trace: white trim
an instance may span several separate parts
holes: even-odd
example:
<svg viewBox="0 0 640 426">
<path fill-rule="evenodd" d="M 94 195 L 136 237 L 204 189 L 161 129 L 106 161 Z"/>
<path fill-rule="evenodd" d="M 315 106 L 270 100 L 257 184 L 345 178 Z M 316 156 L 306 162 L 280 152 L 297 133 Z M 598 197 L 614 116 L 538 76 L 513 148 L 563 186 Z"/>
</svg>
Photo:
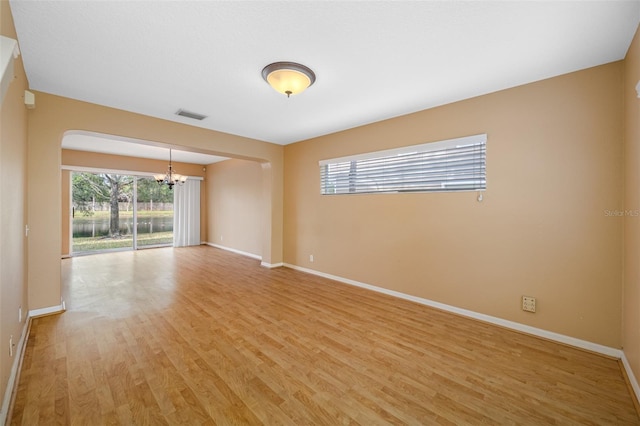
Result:
<svg viewBox="0 0 640 426">
<path fill-rule="evenodd" d="M 61 170 L 66 170 L 78 172 L 101 173 L 109 173 L 127 175 L 131 175 L 141 177 L 152 177 L 156 174 L 158 174 L 161 172 L 155 173 L 150 172 L 134 171 L 126 170 L 110 169 L 89 167 L 66 165 L 60 165 Z M 188 179 L 204 181 L 204 177 L 196 176 L 187 176 Z M 161 161 L 160 159 L 155 161 Z M 163 175 L 166 172 L 162 172 Z"/>
<path fill-rule="evenodd" d="M 14 60 L 19 56 L 20 52 L 17 41 L 8 37 L 0 36 L 0 102 L 1 104 L 8 89 L 9 85 L 13 80 L 15 74 L 14 69 Z"/>
<path fill-rule="evenodd" d="M 228 247 L 213 243 L 208 242 L 204 242 L 203 244 L 220 249 L 238 254 L 258 260 L 260 260 L 261 262 L 260 266 L 268 268 L 275 268 L 284 266 L 284 263 L 281 262 L 273 264 L 268 263 L 262 261 L 262 257 L 262 256 L 246 252 Z"/>
<path fill-rule="evenodd" d="M 336 163 L 370 159 L 411 153 L 418 151 L 429 151 L 449 148 L 483 142 L 487 142 L 487 134 L 479 134 L 475 135 L 421 144 L 406 146 L 400 148 L 390 149 L 353 155 L 319 161 L 320 166 L 332 163 Z"/>
<path fill-rule="evenodd" d="M 460 315 L 507 328 L 528 334 L 587 350 L 611 357 L 621 359 L 623 354 L 622 350 L 606 346 L 545 330 L 500 318 L 468 310 L 426 299 L 383 288 L 341 277 L 286 263 L 283 265 L 289 268 L 319 276 L 392 296 L 411 301 Z"/>
<path fill-rule="evenodd" d="M 17 347 L 7 384 L 1 408 L 0 409 L 0 425 L 4 425 L 7 419 L 8 411 L 10 407 L 14 389 L 19 370 L 19 366 L 21 365 L 30 322 L 30 317 L 26 317 L 23 328 Z"/>
<path fill-rule="evenodd" d="M 51 314 L 60 313 L 64 312 L 66 309 L 64 302 L 60 302 L 62 303 L 59 305 L 43 308 L 32 310 L 29 311 L 29 316 L 30 318 L 42 316 Z"/>
<path fill-rule="evenodd" d="M 621 360 L 625 370 L 627 376 L 633 390 L 636 398 L 640 405 L 640 386 L 625 355 L 624 350 L 622 352 Z"/>
<path fill-rule="evenodd" d="M 262 260 L 262 257 L 259 255 L 246 252 L 232 248 L 220 245 L 213 243 L 205 242 L 206 245 L 217 248 L 227 251 L 242 255 L 248 257 L 259 260 Z"/>
</svg>

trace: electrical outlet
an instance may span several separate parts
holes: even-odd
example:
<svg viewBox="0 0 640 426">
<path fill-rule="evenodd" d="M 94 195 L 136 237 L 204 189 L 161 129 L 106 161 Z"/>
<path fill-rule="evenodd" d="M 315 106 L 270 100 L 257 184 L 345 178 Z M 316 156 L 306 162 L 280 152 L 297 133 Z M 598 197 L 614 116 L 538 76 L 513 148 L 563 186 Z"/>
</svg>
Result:
<svg viewBox="0 0 640 426">
<path fill-rule="evenodd" d="M 526 296 L 522 296 L 522 309 L 523 311 L 535 313 L 536 311 L 536 299 L 533 297 Z"/>
<path fill-rule="evenodd" d="M 220 241 L 223 241 L 223 237 L 221 234 L 220 239 Z"/>
<path fill-rule="evenodd" d="M 9 341 L 9 353 L 11 358 L 13 355 L 13 348 L 14 346 L 13 341 L 13 337 L 11 334 Z"/>
<path fill-rule="evenodd" d="M 19 319 L 19 323 L 22 322 L 22 309 L 23 308 L 19 307 L 18 314 Z"/>
<path fill-rule="evenodd" d="M 314 262 L 314 256 L 311 254 L 309 257 L 309 261 L 312 262 Z"/>
</svg>

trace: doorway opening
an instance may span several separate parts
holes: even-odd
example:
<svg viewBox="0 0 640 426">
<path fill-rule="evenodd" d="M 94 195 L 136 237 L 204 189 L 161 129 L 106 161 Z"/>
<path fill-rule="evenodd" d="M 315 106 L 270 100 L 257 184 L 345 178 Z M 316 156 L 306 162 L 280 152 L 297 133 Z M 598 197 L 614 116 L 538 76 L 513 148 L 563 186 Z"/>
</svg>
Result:
<svg viewBox="0 0 640 426">
<path fill-rule="evenodd" d="M 165 185 L 158 185 L 153 178 L 141 176 L 103 172 L 85 172 L 73 171 L 71 174 L 72 228 L 72 240 L 71 251 L 72 255 L 80 255 L 119 250 L 133 250 L 145 248 L 169 246 L 173 245 L 174 192 Z"/>
</svg>

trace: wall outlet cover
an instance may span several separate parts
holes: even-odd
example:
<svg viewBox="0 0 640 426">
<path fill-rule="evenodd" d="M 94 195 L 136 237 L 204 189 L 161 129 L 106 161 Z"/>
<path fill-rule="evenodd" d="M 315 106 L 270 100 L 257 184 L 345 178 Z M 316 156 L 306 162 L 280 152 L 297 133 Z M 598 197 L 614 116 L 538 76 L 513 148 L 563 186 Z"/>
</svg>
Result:
<svg viewBox="0 0 640 426">
<path fill-rule="evenodd" d="M 534 297 L 526 296 L 522 296 L 522 309 L 523 311 L 535 313 L 536 311 L 536 300 Z"/>
</svg>

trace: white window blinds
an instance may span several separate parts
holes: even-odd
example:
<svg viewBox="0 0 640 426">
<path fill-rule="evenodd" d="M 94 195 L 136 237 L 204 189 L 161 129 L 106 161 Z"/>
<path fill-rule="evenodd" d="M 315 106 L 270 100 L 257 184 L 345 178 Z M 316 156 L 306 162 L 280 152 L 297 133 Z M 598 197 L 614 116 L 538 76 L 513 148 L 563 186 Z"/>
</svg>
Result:
<svg viewBox="0 0 640 426">
<path fill-rule="evenodd" d="M 321 179 L 321 195 L 340 194 L 407 192 L 486 190 L 486 134 L 466 137 L 347 157 L 320 161 Z"/>
</svg>

